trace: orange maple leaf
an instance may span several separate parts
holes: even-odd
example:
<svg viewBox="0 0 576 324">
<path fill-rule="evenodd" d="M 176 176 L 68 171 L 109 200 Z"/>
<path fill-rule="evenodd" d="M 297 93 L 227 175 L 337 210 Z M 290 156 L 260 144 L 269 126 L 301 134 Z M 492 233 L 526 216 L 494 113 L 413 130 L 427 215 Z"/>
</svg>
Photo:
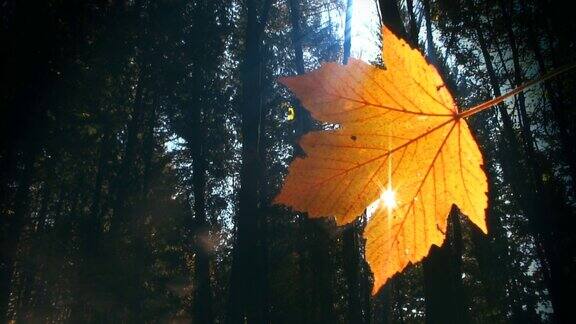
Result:
<svg viewBox="0 0 576 324">
<path fill-rule="evenodd" d="M 424 57 L 385 27 L 383 33 L 384 42 L 383 55 L 387 68 L 384 70 L 352 58 L 346 67 L 336 63 L 324 64 L 321 68 L 306 75 L 282 78 L 280 82 L 289 87 L 317 121 L 339 125 L 335 130 L 317 131 L 305 135 L 299 142 L 307 157 L 293 160 L 283 187 L 275 202 L 290 206 L 298 211 L 306 212 L 312 217 L 333 216 L 339 225 L 351 222 L 371 204 L 377 207 L 370 218 L 364 233 L 366 240 L 366 258 L 374 274 L 374 293 L 394 274 L 425 257 L 433 244 L 441 246 L 445 236 L 448 215 L 454 203 L 482 232 L 486 232 L 485 213 L 487 206 L 487 178 L 482 168 L 483 160 L 478 146 L 435 67 L 427 63 Z"/>
</svg>

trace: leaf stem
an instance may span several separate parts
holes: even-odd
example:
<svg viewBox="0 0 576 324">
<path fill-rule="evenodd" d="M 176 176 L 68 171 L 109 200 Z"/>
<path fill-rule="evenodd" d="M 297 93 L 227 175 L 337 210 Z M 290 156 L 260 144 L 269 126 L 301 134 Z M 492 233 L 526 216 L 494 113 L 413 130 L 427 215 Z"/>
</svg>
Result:
<svg viewBox="0 0 576 324">
<path fill-rule="evenodd" d="M 517 94 L 534 85 L 538 84 L 575 68 L 576 68 L 576 63 L 564 66 L 549 72 L 533 80 L 527 82 L 521 85 L 509 92 L 505 94 L 482 103 L 458 114 L 456 118 L 466 118 L 473 115 L 490 108 L 502 102 L 506 99 Z"/>
</svg>

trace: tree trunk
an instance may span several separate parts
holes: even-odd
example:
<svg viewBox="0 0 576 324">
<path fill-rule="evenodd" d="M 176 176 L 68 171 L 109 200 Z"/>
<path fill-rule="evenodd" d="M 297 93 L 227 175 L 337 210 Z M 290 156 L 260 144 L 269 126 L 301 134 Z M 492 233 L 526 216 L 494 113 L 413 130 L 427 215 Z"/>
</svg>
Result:
<svg viewBox="0 0 576 324">
<path fill-rule="evenodd" d="M 351 46 L 351 34 L 353 14 L 353 0 L 347 0 L 346 13 L 345 24 L 344 43 L 343 48 L 344 46 L 343 57 L 343 65 L 347 64 L 350 56 Z"/>
<path fill-rule="evenodd" d="M 126 137 L 122 161 L 114 184 L 114 201 L 112 210 L 113 212 L 111 223 L 111 233 L 120 233 L 124 224 L 127 222 L 127 214 L 129 207 L 128 197 L 130 192 L 136 188 L 134 184 L 135 178 L 134 171 L 137 158 L 138 134 L 140 130 L 144 107 L 144 103 L 145 79 L 148 77 L 144 70 L 146 63 L 141 61 L 141 68 L 136 86 L 136 93 L 132 111 L 131 118 L 127 124 Z"/>
<path fill-rule="evenodd" d="M 194 228 L 193 226 L 194 247 L 196 254 L 194 261 L 195 273 L 195 284 L 193 304 L 193 315 L 194 323 L 213 323 L 214 319 L 212 309 L 212 293 L 210 275 L 210 263 L 209 256 L 211 252 L 211 248 L 208 243 L 210 234 L 206 214 L 206 149 L 204 143 L 205 131 L 202 120 L 202 109 L 198 91 L 201 87 L 200 82 L 200 72 L 197 67 L 193 75 L 194 81 L 192 87 L 192 91 L 197 92 L 191 96 L 193 101 L 190 107 L 185 108 L 189 115 L 187 119 L 190 125 L 188 142 L 192 156 L 192 178 L 194 202 L 193 206 L 194 216 Z"/>
<path fill-rule="evenodd" d="M 359 280 L 360 276 L 360 260 L 357 230 L 358 230 L 358 222 L 353 222 L 346 227 L 343 231 L 343 266 L 346 279 L 348 294 L 348 321 L 351 323 L 363 323 L 362 305 L 360 291 L 360 284 Z"/>
<path fill-rule="evenodd" d="M 332 244 L 331 239 L 326 227 L 330 226 L 329 222 L 325 219 L 308 219 L 308 223 L 311 229 L 310 231 L 313 235 L 309 243 L 310 256 L 312 271 L 313 293 L 311 298 L 314 302 L 313 313 L 310 319 L 309 323 L 337 323 L 334 305 L 335 301 L 334 290 L 335 285 L 334 274 L 334 263 L 330 252 Z"/>
<path fill-rule="evenodd" d="M 508 256 L 508 241 L 503 227 L 501 223 L 501 214 L 499 210 L 492 205 L 497 199 L 494 186 L 489 186 L 488 201 L 492 202 L 487 211 L 486 219 L 488 232 L 488 237 L 475 226 L 470 226 L 470 233 L 473 246 L 473 250 L 478 263 L 480 279 L 483 285 L 482 289 L 488 306 L 491 310 L 485 317 L 480 319 L 491 322 L 506 322 L 508 306 L 514 304 L 506 292 L 506 288 L 510 279 L 510 267 L 506 260 Z M 489 184 L 493 184 L 496 180 L 498 176 L 489 166 L 488 171 Z M 482 124 L 485 129 L 488 121 L 485 119 L 480 119 L 477 124 Z M 493 165 L 489 161 L 486 165 Z"/>
<path fill-rule="evenodd" d="M 300 11 L 299 0 L 289 0 L 290 10 L 290 17 L 292 28 L 292 39 L 295 55 L 295 62 L 296 72 L 300 75 L 305 74 L 305 68 L 304 64 L 302 40 L 303 36 L 301 31 L 300 22 L 301 16 Z M 295 123 L 296 126 L 295 133 L 296 138 L 303 135 L 311 129 L 312 125 L 312 121 L 309 112 L 301 106 L 301 105 L 298 101 L 295 105 L 295 114 L 296 118 Z M 302 154 L 297 144 L 295 144 L 295 154 Z"/>
<path fill-rule="evenodd" d="M 209 264 L 209 248 L 206 243 L 209 233 L 206 221 L 205 204 L 204 192 L 205 186 L 205 174 L 196 175 L 203 166 L 194 166 L 195 171 L 193 176 L 194 188 L 194 214 L 196 226 L 195 245 L 196 249 L 195 268 L 196 283 L 194 294 L 194 303 L 193 308 L 194 322 L 203 323 L 213 323 L 212 301 Z"/>
<path fill-rule="evenodd" d="M 343 266 L 347 285 L 348 299 L 348 321 L 351 323 L 363 323 L 362 307 L 360 289 L 360 248 L 358 242 L 358 231 L 360 222 L 354 222 L 346 227 L 342 232 L 343 248 Z M 353 0 L 347 0 L 345 28 L 344 43 L 343 64 L 347 64 L 350 55 L 351 43 L 351 33 L 353 14 Z"/>
<path fill-rule="evenodd" d="M 397 0 L 378 0 L 381 15 L 382 23 L 385 25 L 400 38 L 407 39 L 406 34 L 403 23 L 398 6 Z"/>
<path fill-rule="evenodd" d="M 143 142 L 143 169 L 141 189 L 141 193 L 140 195 L 142 200 L 148 199 L 150 186 L 155 149 L 156 144 L 155 135 L 155 128 L 158 123 L 158 116 L 157 109 L 158 101 L 157 97 L 154 97 L 146 126 Z"/>
<path fill-rule="evenodd" d="M 259 149 L 260 127 L 260 116 L 262 104 L 261 70 L 263 66 L 261 49 L 262 36 L 271 4 L 271 0 L 266 0 L 261 11 L 260 19 L 258 18 L 255 0 L 246 0 L 245 5 L 247 13 L 247 18 L 244 61 L 242 73 L 242 101 L 241 105 L 242 164 L 240 172 L 241 187 L 239 193 L 238 213 L 236 219 L 236 237 L 230 283 L 227 323 L 231 324 L 248 323 L 264 323 L 266 310 L 262 307 L 265 303 L 264 298 L 265 294 L 261 285 L 261 277 L 266 275 L 259 269 L 253 267 L 261 264 L 259 249 L 259 195 L 260 181 L 259 177 L 261 165 Z"/>
<path fill-rule="evenodd" d="M 437 64 L 437 57 L 436 50 L 433 39 L 432 28 L 431 15 L 430 0 L 423 0 L 423 8 L 426 24 L 426 40 L 427 56 L 432 64 Z"/>
<path fill-rule="evenodd" d="M 297 317 L 300 323 L 310 323 L 312 315 L 312 301 L 310 298 L 310 292 L 309 281 L 311 274 L 309 267 L 310 260 L 306 257 L 306 253 L 309 242 L 309 229 L 307 216 L 303 214 L 297 215 L 298 233 L 298 239 L 296 243 L 296 251 L 298 255 L 298 283 L 299 307 L 300 311 Z M 295 58 L 294 62 L 297 74 L 301 75 L 305 73 L 305 68 L 303 56 L 302 35 L 300 23 L 301 17 L 300 4 L 300 0 L 289 0 L 291 32 L 292 43 L 294 48 Z M 294 104 L 295 110 L 295 132 L 294 149 L 295 155 L 301 155 L 300 148 L 297 143 L 298 138 L 310 130 L 311 126 L 311 118 L 309 112 L 300 105 L 299 101 Z"/>
<path fill-rule="evenodd" d="M 411 43 L 412 45 L 417 47 L 419 42 L 418 43 L 419 35 L 419 29 L 417 25 L 416 16 L 414 10 L 414 5 L 413 0 L 406 0 L 408 14 L 409 16 L 409 31 L 408 35 Z"/>
<path fill-rule="evenodd" d="M 453 210 L 450 214 L 445 241 L 442 247 L 433 246 L 430 251 L 429 255 L 425 258 L 423 262 L 425 289 L 426 311 L 426 323 L 468 323 L 470 322 L 462 280 L 462 272 L 461 267 L 462 259 L 462 242 L 461 227 L 458 213 Z"/>
</svg>

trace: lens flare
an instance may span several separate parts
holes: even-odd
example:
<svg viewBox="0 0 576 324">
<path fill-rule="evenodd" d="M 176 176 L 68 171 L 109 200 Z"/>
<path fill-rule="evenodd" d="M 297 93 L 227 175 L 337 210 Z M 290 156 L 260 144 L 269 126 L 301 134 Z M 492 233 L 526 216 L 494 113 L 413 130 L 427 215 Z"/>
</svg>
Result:
<svg viewBox="0 0 576 324">
<path fill-rule="evenodd" d="M 396 199 L 396 195 L 395 191 L 391 188 L 387 188 L 386 190 L 381 193 L 380 199 L 384 206 L 390 210 L 394 209 L 397 205 Z"/>
</svg>

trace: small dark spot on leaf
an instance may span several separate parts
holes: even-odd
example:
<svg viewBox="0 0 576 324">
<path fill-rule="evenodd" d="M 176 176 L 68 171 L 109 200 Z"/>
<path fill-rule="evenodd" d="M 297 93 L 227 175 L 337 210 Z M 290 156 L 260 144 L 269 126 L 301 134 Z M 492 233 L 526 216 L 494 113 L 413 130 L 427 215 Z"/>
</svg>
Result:
<svg viewBox="0 0 576 324">
<path fill-rule="evenodd" d="M 443 85 L 440 85 L 436 87 L 436 88 L 438 92 L 441 88 L 445 87 L 445 84 L 441 84 Z"/>
<path fill-rule="evenodd" d="M 357 137 L 354 135 L 353 134 L 350 138 L 354 141 L 356 141 Z"/>
</svg>

